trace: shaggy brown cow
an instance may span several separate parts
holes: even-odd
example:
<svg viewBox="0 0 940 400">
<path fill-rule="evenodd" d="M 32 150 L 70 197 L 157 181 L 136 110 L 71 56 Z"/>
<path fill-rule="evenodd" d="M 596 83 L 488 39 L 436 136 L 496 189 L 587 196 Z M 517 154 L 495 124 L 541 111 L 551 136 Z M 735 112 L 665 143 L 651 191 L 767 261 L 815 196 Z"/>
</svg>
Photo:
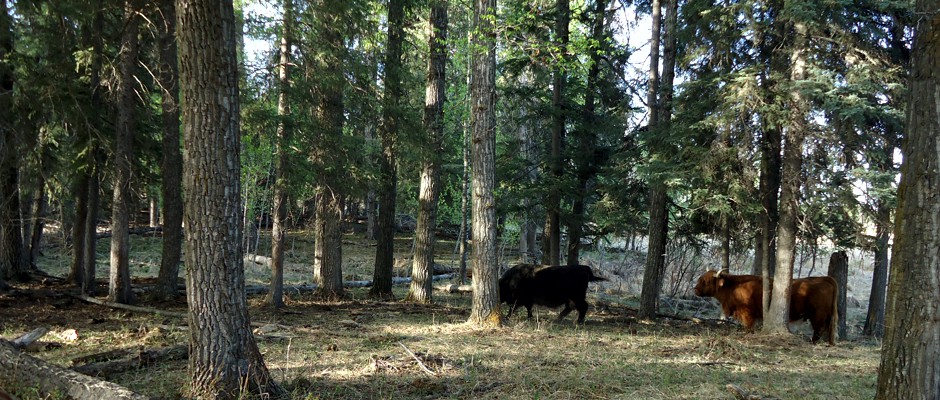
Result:
<svg viewBox="0 0 940 400">
<path fill-rule="evenodd" d="M 577 323 L 582 325 L 588 308 L 585 298 L 588 283 L 594 281 L 602 281 L 606 279 L 594 275 L 590 267 L 582 265 L 558 266 L 546 266 L 526 264 L 520 264 L 511 268 L 504 273 L 499 280 L 499 294 L 501 303 L 508 303 L 510 307 L 507 319 L 511 316 L 517 306 L 526 306 L 528 317 L 532 317 L 532 307 L 536 304 L 554 308 L 563 305 L 565 307 L 558 316 L 559 321 L 565 318 L 574 308 L 579 312 Z"/>
<path fill-rule="evenodd" d="M 719 302 L 725 315 L 730 316 L 738 320 L 747 331 L 752 331 L 754 324 L 762 319 L 762 277 L 753 275 L 729 275 L 726 270 L 719 271 L 709 270 L 700 277 L 694 289 L 696 295 L 703 297 L 715 297 Z M 829 344 L 834 345 L 838 323 L 837 300 L 838 286 L 833 278 L 825 276 L 792 279 L 789 318 L 790 322 L 809 320 L 813 329 L 812 343 L 816 343 L 821 337 L 824 331 L 828 333 Z"/>
</svg>

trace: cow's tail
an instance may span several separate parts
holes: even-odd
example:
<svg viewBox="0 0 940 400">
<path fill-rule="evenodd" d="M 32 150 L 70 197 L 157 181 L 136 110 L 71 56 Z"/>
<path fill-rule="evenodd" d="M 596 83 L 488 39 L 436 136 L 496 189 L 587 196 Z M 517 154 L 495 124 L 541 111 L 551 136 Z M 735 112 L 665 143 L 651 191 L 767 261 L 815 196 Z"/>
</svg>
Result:
<svg viewBox="0 0 940 400">
<path fill-rule="evenodd" d="M 840 292 L 838 283 L 835 279 L 830 277 L 830 279 L 834 286 L 834 290 L 832 298 L 831 313 L 829 327 L 830 343 L 833 344 L 838 340 L 839 312 L 838 313 L 839 294 Z"/>
</svg>

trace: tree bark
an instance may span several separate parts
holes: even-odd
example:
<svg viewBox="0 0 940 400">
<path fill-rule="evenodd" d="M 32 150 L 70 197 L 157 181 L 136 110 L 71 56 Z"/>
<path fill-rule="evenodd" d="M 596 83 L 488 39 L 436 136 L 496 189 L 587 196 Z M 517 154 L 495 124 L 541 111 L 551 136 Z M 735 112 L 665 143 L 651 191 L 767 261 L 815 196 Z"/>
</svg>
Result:
<svg viewBox="0 0 940 400">
<path fill-rule="evenodd" d="M 276 308 L 284 307 L 283 292 L 284 256 L 287 231 L 286 227 L 288 194 L 287 190 L 289 175 L 286 170 L 288 165 L 288 148 L 292 133 L 291 112 L 288 95 L 291 87 L 289 67 L 291 62 L 293 11 L 293 0 L 283 0 L 282 30 L 279 51 L 280 61 L 278 67 L 278 103 L 277 107 L 278 121 L 275 144 L 275 180 L 273 191 L 271 243 L 271 280 L 270 289 L 264 302 Z"/>
<path fill-rule="evenodd" d="M 134 302 L 131 287 L 129 261 L 129 237 L 130 211 L 133 201 L 131 197 L 131 185 L 133 170 L 132 160 L 134 156 L 133 145 L 136 129 L 135 74 L 139 49 L 138 35 L 140 4 L 139 0 L 125 0 L 124 5 L 124 26 L 119 57 L 119 87 L 115 147 L 112 160 L 115 168 L 111 224 L 112 231 L 110 257 L 109 289 L 108 300 L 128 304 Z"/>
<path fill-rule="evenodd" d="M 421 303 L 431 303 L 433 290 L 431 278 L 434 261 L 435 235 L 440 187 L 440 156 L 443 152 L 445 84 L 447 21 L 447 0 L 438 0 L 431 3 L 429 21 L 429 49 L 427 81 L 424 115 L 424 123 L 429 151 L 424 153 L 425 158 L 423 165 L 419 198 L 419 208 L 415 236 L 416 245 L 412 271 L 412 282 L 405 300 Z"/>
<path fill-rule="evenodd" d="M 83 275 L 84 281 L 81 283 L 82 293 L 89 295 L 93 295 L 97 290 L 96 285 L 97 245 L 97 227 L 98 211 L 100 200 L 100 175 L 99 168 L 101 156 L 97 147 L 92 150 L 90 157 L 92 160 L 92 168 L 87 189 L 87 211 L 84 221 L 85 226 L 84 231 L 84 237 L 80 239 L 84 248 L 82 252 L 84 258 L 82 264 L 86 270 Z"/>
<path fill-rule="evenodd" d="M 903 160 L 898 195 L 899 207 L 895 216 L 895 240 L 892 256 L 888 292 L 888 308 L 885 333 L 879 370 L 876 399 L 940 399 L 940 308 L 936 295 L 940 290 L 940 228 L 936 219 L 940 212 L 940 173 L 935 166 L 940 154 L 940 104 L 940 13 L 940 0 L 917 0 L 914 15 L 920 16 L 915 27 L 906 142 L 903 146 Z"/>
<path fill-rule="evenodd" d="M 383 101 L 383 116 L 379 131 L 383 150 L 380 161 L 379 207 L 378 230 L 374 277 L 375 284 L 370 291 L 370 298 L 385 299 L 393 298 L 392 287 L 395 223 L 397 180 L 396 150 L 400 126 L 402 89 L 402 49 L 404 37 L 404 7 L 403 0 L 388 0 L 388 34 L 384 72 L 385 91 Z"/>
<path fill-rule="evenodd" d="M 885 326 L 885 305 L 888 280 L 890 227 L 891 219 L 891 209 L 884 200 L 877 201 L 876 234 L 873 273 L 869 300 L 869 304 L 863 329 L 863 334 L 880 338 L 884 336 Z"/>
<path fill-rule="evenodd" d="M 847 338 L 846 309 L 847 286 L 848 280 L 848 254 L 844 251 L 837 251 L 831 255 L 828 267 L 827 276 L 832 277 L 838 284 L 837 302 L 838 312 L 838 338 Z"/>
<path fill-rule="evenodd" d="M 71 230 L 72 242 L 72 257 L 70 271 L 67 280 L 74 283 L 78 288 L 82 287 L 84 280 L 85 269 L 84 264 L 85 259 L 84 254 L 85 249 L 84 242 L 86 235 L 86 225 L 85 220 L 88 215 L 88 200 L 90 176 L 90 171 L 83 171 L 78 174 L 76 181 L 73 187 L 73 192 L 75 196 L 75 220 Z"/>
<path fill-rule="evenodd" d="M 18 152 L 19 139 L 12 123 L 0 124 L 0 288 L 6 287 L 5 280 L 13 277 L 25 279 L 26 266 L 22 265 L 25 258 L 23 252 L 22 223 L 19 217 L 20 201 L 19 182 L 18 178 L 20 158 Z M 15 77 L 7 62 L 0 66 L 0 111 L 3 121 L 13 121 L 12 109 Z M 0 16 L 0 59 L 7 59 L 14 52 L 14 39 L 12 19 L 4 2 Z"/>
<path fill-rule="evenodd" d="M 546 201 L 546 215 L 543 263 L 547 265 L 559 265 L 561 248 L 561 181 L 563 173 L 564 161 L 562 153 L 566 133 L 565 129 L 567 110 L 565 99 L 565 87 L 567 83 L 566 63 L 569 58 L 567 51 L 569 36 L 570 10 L 569 0 L 555 0 L 555 45 L 558 50 L 561 62 L 557 62 L 553 69 L 552 98 L 552 121 L 550 154 L 548 158 L 551 175 L 553 180 L 549 186 L 549 191 Z"/>
<path fill-rule="evenodd" d="M 779 224 L 777 230 L 776 268 L 773 277 L 772 292 L 769 307 L 764 316 L 763 333 L 788 333 L 790 292 L 795 256 L 802 165 L 802 147 L 808 128 L 806 119 L 808 115 L 809 103 L 796 84 L 807 78 L 807 49 L 808 33 L 807 26 L 801 21 L 793 21 L 794 37 L 791 52 L 789 102 L 789 120 L 782 162 Z"/>
<path fill-rule="evenodd" d="M 323 185 L 317 188 L 316 217 L 314 232 L 315 237 L 314 250 L 314 271 L 316 276 L 314 280 L 319 286 L 315 293 L 316 298 L 333 300 L 345 298 L 346 294 L 343 286 L 342 265 L 342 234 L 339 223 L 342 219 L 342 200 L 339 193 L 333 191 L 331 186 Z"/>
<path fill-rule="evenodd" d="M 175 38 L 176 28 L 176 12 L 174 0 L 161 0 L 159 4 L 161 14 L 160 51 L 159 79 L 162 86 L 162 149 L 163 157 L 161 163 L 162 178 L 161 185 L 161 194 L 163 201 L 163 236 L 161 265 L 157 283 L 152 294 L 155 299 L 168 299 L 175 296 L 179 275 L 179 266 L 182 254 L 182 228 L 183 210 L 181 189 L 182 171 L 182 154 L 180 148 L 180 118 L 178 101 L 179 87 L 177 46 Z"/>
<path fill-rule="evenodd" d="M 496 0 L 474 0 L 471 45 L 472 50 L 471 69 L 471 106 L 470 125 L 472 148 L 472 204 L 473 272 L 472 281 L 473 289 L 471 313 L 468 322 L 473 325 L 493 327 L 502 325 L 497 280 L 498 265 L 496 256 L 497 246 L 495 188 L 495 160 L 496 122 L 495 118 L 496 36 L 495 18 L 496 14 Z"/>
<path fill-rule="evenodd" d="M 245 286 L 241 241 L 243 227 L 241 206 L 238 71 L 236 44 L 241 31 L 237 29 L 232 1 L 198 2 L 190 0 L 176 0 L 183 132 L 185 145 L 183 185 L 186 196 L 184 200 L 184 234 L 190 345 L 189 370 L 191 381 L 191 397 L 233 399 L 248 395 L 280 397 L 287 394 L 272 379 L 251 332 Z"/>
</svg>

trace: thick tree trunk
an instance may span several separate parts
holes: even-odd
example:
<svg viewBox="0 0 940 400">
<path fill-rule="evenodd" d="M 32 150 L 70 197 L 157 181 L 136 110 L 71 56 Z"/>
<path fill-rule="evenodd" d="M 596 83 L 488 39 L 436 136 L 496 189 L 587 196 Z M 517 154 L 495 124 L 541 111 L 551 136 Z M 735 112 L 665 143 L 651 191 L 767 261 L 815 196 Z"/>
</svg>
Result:
<svg viewBox="0 0 940 400">
<path fill-rule="evenodd" d="M 888 260 L 890 233 L 890 221 L 891 210 L 885 201 L 879 200 L 877 207 L 876 230 L 876 238 L 872 281 L 866 318 L 862 334 L 881 338 L 884 334 L 885 313 L 889 258 Z"/>
<path fill-rule="evenodd" d="M 496 34 L 495 20 L 496 10 L 496 0 L 474 0 L 473 33 L 471 40 L 472 55 L 471 64 L 471 106 L 470 125 L 472 148 L 472 206 L 473 270 L 472 283 L 473 287 L 472 306 L 468 323 L 479 326 L 502 326 L 497 280 L 498 265 L 496 256 L 497 246 L 495 188 L 495 162 L 496 122 L 495 118 Z"/>
<path fill-rule="evenodd" d="M 316 298 L 333 300 L 347 297 L 343 287 L 342 266 L 342 233 L 339 225 L 342 220 L 342 200 L 339 194 L 324 185 L 317 188 L 316 217 L 314 232 L 315 239 L 314 248 L 314 268 L 315 276 L 314 280 L 319 286 L 315 293 Z"/>
<path fill-rule="evenodd" d="M 843 339 L 847 337 L 846 311 L 846 305 L 848 274 L 848 254 L 844 251 L 837 251 L 831 255 L 828 267 L 827 276 L 832 277 L 838 285 L 837 301 L 838 313 L 838 337 Z"/>
<path fill-rule="evenodd" d="M 141 9 L 139 0 L 125 0 L 124 5 L 124 30 L 122 35 L 119 59 L 119 70 L 120 74 L 115 149 L 113 155 L 113 163 L 115 167 L 111 225 L 112 231 L 110 257 L 109 290 L 108 297 L 109 301 L 129 304 L 133 302 L 129 263 L 129 234 L 130 214 L 133 201 L 131 197 L 131 185 L 133 170 L 133 145 L 136 128 L 135 76 L 139 46 L 138 34 L 139 20 L 138 14 Z"/>
<path fill-rule="evenodd" d="M 415 235 L 416 246 L 412 271 L 412 283 L 405 300 L 429 304 L 432 300 L 432 283 L 431 278 L 434 261 L 435 235 L 438 204 L 440 193 L 440 154 L 444 153 L 443 144 L 444 125 L 443 110 L 445 98 L 445 84 L 447 17 L 447 1 L 433 1 L 430 8 L 428 72 L 424 116 L 424 125 L 430 152 L 426 152 L 421 178 L 419 198 L 419 210 Z"/>
<path fill-rule="evenodd" d="M 271 243 L 271 256 L 272 260 L 270 289 L 265 299 L 266 303 L 277 308 L 284 307 L 283 294 L 284 255 L 286 243 L 286 228 L 289 174 L 287 174 L 289 141 L 292 135 L 291 114 L 288 96 L 291 86 L 289 68 L 291 61 L 293 13 L 293 0 L 283 0 L 282 28 L 279 52 L 280 62 L 278 66 L 278 124 L 276 133 L 275 152 L 275 181 L 273 191 Z"/>
<path fill-rule="evenodd" d="M 564 166 L 563 149 L 566 134 L 565 129 L 567 110 L 565 98 L 565 89 L 567 82 L 567 66 L 564 61 L 556 64 L 552 72 L 553 76 L 552 91 L 552 116 L 551 145 L 549 157 L 550 170 L 553 181 L 549 186 L 549 191 L 546 201 L 546 218 L 543 247 L 543 264 L 550 265 L 559 265 L 561 249 L 561 181 Z M 569 0 L 555 0 L 555 44 L 561 60 L 568 60 L 567 49 L 569 38 L 570 11 Z"/>
<path fill-rule="evenodd" d="M 895 216 L 895 238 L 890 271 L 885 339 L 883 344 L 876 399 L 940 399 L 940 307 L 936 295 L 940 290 L 940 229 L 936 218 L 940 213 L 940 175 L 936 167 L 936 160 L 940 158 L 940 115 L 940 16 L 940 0 L 917 0 L 914 13 L 920 16 L 915 27 L 906 142 L 903 146 L 903 161 L 898 194 L 898 209 Z"/>
<path fill-rule="evenodd" d="M 185 150 L 183 182 L 184 191 L 185 249 L 190 354 L 189 367 L 192 391 L 189 397 L 233 399 L 248 395 L 279 397 L 287 394 L 272 379 L 251 332 L 247 303 L 241 242 L 242 229 L 239 144 L 240 140 L 239 117 L 238 70 L 236 52 L 236 36 L 240 36 L 231 2 L 199 2 L 188 0 L 176 0 L 181 97 Z"/>
<path fill-rule="evenodd" d="M 801 21 L 797 21 L 793 23 L 794 33 L 794 42 L 792 46 L 789 103 L 789 121 L 783 156 L 783 167 L 781 175 L 780 213 L 777 231 L 776 268 L 773 277 L 772 293 L 768 310 L 764 315 L 763 333 L 788 333 L 790 292 L 795 255 L 799 213 L 799 201 L 803 155 L 802 147 L 808 128 L 806 119 L 808 115 L 809 103 L 796 84 L 807 77 L 807 26 Z"/>
<path fill-rule="evenodd" d="M 383 151 L 380 162 L 379 207 L 378 232 L 374 276 L 375 284 L 370 291 L 370 297 L 380 299 L 393 298 L 392 287 L 395 222 L 397 183 L 396 150 L 400 125 L 400 101 L 402 97 L 402 49 L 404 37 L 404 7 L 403 0 L 388 0 L 388 36 L 386 53 L 384 82 L 385 90 L 383 101 L 383 115 L 380 133 Z"/>
<path fill-rule="evenodd" d="M 179 92 L 177 58 L 177 47 L 175 37 L 176 21 L 174 0 L 161 0 L 159 5 L 162 16 L 161 22 L 159 79 L 162 85 L 162 153 L 161 170 L 162 174 L 161 191 L 163 202 L 163 236 L 161 265 L 157 283 L 152 294 L 155 299 L 167 299 L 175 297 L 179 274 L 179 266 L 182 254 L 182 228 L 183 210 L 181 190 L 182 168 L 182 156 L 180 148 L 180 118 L 178 102 Z"/>
</svg>

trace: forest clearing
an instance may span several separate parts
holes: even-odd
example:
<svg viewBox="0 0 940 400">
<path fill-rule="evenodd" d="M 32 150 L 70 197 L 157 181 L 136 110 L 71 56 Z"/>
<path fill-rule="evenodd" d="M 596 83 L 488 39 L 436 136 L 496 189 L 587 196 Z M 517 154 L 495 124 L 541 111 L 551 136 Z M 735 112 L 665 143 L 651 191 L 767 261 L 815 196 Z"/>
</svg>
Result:
<svg viewBox="0 0 940 400">
<path fill-rule="evenodd" d="M 940 0 L 817 2 L 790 0 L 554 0 L 512 1 L 482 0 L 0 0 L 0 399 L 69 398 L 97 400 L 359 398 L 928 399 L 940 399 L 940 168 Z"/>
<path fill-rule="evenodd" d="M 808 336 L 766 336 L 745 333 L 738 324 L 718 320 L 718 308 L 708 300 L 693 308 L 679 307 L 676 313 L 651 320 L 636 319 L 636 285 L 618 282 L 617 265 L 641 262 L 616 253 L 594 269 L 613 280 L 589 287 L 590 308 L 585 326 L 573 325 L 574 315 L 561 322 L 553 321 L 559 310 L 536 306 L 535 317 L 528 321 L 520 311 L 501 329 L 479 329 L 466 324 L 470 305 L 469 294 L 437 291 L 433 305 L 368 300 L 367 288 L 349 289 L 350 299 L 331 303 L 312 299 L 310 293 L 287 293 L 287 308 L 279 310 L 264 305 L 257 294 L 248 298 L 255 337 L 273 375 L 298 399 L 392 398 L 397 399 L 474 398 L 495 399 L 517 398 L 734 399 L 728 384 L 763 398 L 848 399 L 873 397 L 880 351 L 879 342 L 854 336 L 833 346 L 809 344 Z M 65 368 L 107 363 L 105 359 L 73 361 L 91 355 L 125 349 L 114 358 L 186 345 L 185 319 L 112 308 L 80 301 L 74 288 L 60 280 L 49 279 L 0 295 L 0 338 L 11 340 L 40 326 L 51 330 L 28 354 Z M 185 357 L 175 356 L 114 372 L 103 372 L 100 377 L 155 399 L 176 399 L 187 382 Z M 159 237 L 138 235 L 133 238 L 131 264 L 137 277 L 135 287 L 146 289 L 154 260 L 159 260 Z M 67 273 L 67 254 L 52 245 L 44 247 L 40 267 L 48 272 Z M 346 234 L 344 245 L 348 265 L 367 264 L 371 247 Z M 172 312 L 185 312 L 185 302 L 178 300 L 139 305 Z M 248 266 L 248 286 L 268 280 L 266 270 Z M 287 275 L 286 287 L 310 281 L 309 270 Z M 441 241 L 438 258 L 446 265 L 454 242 Z M 397 253 L 406 257 L 412 240 L 399 236 Z M 863 307 L 852 307 L 853 325 L 857 327 Z M 395 295 L 402 299 L 408 286 L 396 285 Z M 31 399 L 29 388 L 17 388 L 22 399 Z M 851 295 L 866 298 L 865 287 L 857 287 Z M 868 276 L 852 281 L 863 286 Z M 585 256 L 598 261 L 597 252 Z M 349 280 L 359 273 L 352 267 Z"/>
</svg>

